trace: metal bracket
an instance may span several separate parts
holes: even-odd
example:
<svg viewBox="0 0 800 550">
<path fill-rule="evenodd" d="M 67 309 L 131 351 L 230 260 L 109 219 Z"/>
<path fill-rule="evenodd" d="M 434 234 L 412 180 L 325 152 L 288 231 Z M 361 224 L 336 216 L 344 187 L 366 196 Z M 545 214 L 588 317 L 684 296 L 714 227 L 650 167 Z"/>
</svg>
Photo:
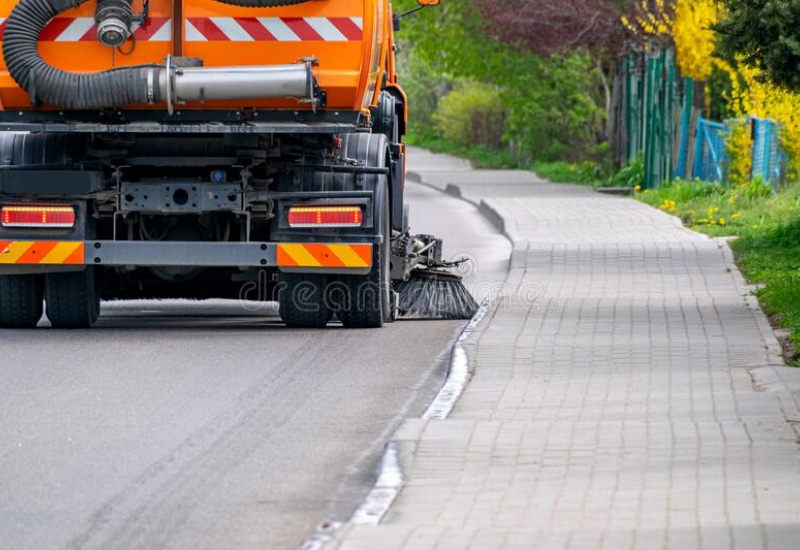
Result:
<svg viewBox="0 0 800 550">
<path fill-rule="evenodd" d="M 243 186 L 241 182 L 218 184 L 191 182 L 141 182 L 137 183 L 123 182 L 120 189 L 120 212 L 166 213 L 195 213 L 220 211 L 231 212 L 240 212 L 244 211 Z"/>
</svg>

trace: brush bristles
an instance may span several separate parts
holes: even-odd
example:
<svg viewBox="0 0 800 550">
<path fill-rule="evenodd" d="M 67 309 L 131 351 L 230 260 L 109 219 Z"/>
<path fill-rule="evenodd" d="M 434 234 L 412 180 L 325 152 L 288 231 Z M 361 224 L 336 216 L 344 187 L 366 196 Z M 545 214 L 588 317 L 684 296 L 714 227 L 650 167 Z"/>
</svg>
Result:
<svg viewBox="0 0 800 550">
<path fill-rule="evenodd" d="M 399 284 L 396 289 L 399 294 L 399 319 L 414 320 L 468 320 L 472 318 L 480 307 L 463 284 L 460 279 L 452 277 L 413 276 L 410 280 Z"/>
</svg>

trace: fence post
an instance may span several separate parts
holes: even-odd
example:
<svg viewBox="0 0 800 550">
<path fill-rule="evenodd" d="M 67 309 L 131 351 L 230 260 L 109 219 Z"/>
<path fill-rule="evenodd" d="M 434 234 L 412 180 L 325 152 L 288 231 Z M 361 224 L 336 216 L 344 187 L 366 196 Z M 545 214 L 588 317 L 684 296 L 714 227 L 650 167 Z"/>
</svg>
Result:
<svg viewBox="0 0 800 550">
<path fill-rule="evenodd" d="M 665 53 L 665 57 L 667 64 L 667 84 L 665 92 L 666 96 L 666 110 L 664 118 L 664 127 L 665 133 L 663 143 L 663 162 L 664 171 L 662 174 L 660 183 L 672 181 L 674 174 L 673 152 L 675 127 L 675 84 L 676 80 L 675 76 L 676 68 L 674 54 L 671 50 Z"/>
<path fill-rule="evenodd" d="M 689 131 L 692 121 L 692 113 L 694 102 L 693 96 L 694 88 L 694 80 L 690 77 L 684 78 L 684 103 L 681 118 L 681 138 L 678 163 L 677 171 L 681 177 L 687 178 L 687 158 L 689 155 Z"/>
<path fill-rule="evenodd" d="M 705 129 L 703 125 L 704 119 L 701 115 L 698 120 L 695 143 L 694 161 L 691 179 L 698 178 L 701 171 L 703 156 L 703 146 Z"/>
</svg>

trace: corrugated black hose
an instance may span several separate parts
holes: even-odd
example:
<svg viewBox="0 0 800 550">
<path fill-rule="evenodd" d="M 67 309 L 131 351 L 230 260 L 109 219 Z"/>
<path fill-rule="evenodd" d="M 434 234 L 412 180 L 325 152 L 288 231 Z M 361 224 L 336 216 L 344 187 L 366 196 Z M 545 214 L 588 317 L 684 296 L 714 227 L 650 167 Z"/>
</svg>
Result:
<svg viewBox="0 0 800 550">
<path fill-rule="evenodd" d="M 34 103 L 42 102 L 70 110 L 88 110 L 109 108 L 126 105 L 145 104 L 161 101 L 158 86 L 153 83 L 155 65 L 123 67 L 90 74 L 71 73 L 54 67 L 44 61 L 38 51 L 38 40 L 42 31 L 51 20 L 59 14 L 84 3 L 89 0 L 20 0 L 8 17 L 3 37 L 3 53 L 9 73 L 21 88 L 28 92 Z M 247 7 L 272 7 L 302 3 L 309 0 L 216 0 L 223 3 Z"/>
<path fill-rule="evenodd" d="M 47 24 L 58 14 L 81 4 L 88 0 L 20 0 L 9 16 L 3 38 L 3 54 L 10 74 L 22 89 L 26 90 L 35 102 L 43 102 L 70 110 L 100 109 L 133 104 L 145 104 L 158 98 L 149 98 L 147 77 L 153 66 L 124 67 L 90 74 L 80 74 L 64 71 L 51 66 L 43 60 L 37 49 L 39 36 Z"/>
</svg>

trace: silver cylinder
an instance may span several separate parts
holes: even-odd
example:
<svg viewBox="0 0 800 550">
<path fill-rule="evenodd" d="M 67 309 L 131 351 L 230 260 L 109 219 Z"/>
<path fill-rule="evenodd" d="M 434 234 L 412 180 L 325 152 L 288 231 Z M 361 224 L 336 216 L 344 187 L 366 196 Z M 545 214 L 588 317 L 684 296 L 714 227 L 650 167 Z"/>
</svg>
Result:
<svg viewBox="0 0 800 550">
<path fill-rule="evenodd" d="M 300 100 L 314 100 L 314 81 L 310 63 L 289 65 L 225 67 L 169 67 L 159 70 L 157 83 L 160 97 L 172 103 L 180 103 L 190 101 L 294 98 Z"/>
</svg>

